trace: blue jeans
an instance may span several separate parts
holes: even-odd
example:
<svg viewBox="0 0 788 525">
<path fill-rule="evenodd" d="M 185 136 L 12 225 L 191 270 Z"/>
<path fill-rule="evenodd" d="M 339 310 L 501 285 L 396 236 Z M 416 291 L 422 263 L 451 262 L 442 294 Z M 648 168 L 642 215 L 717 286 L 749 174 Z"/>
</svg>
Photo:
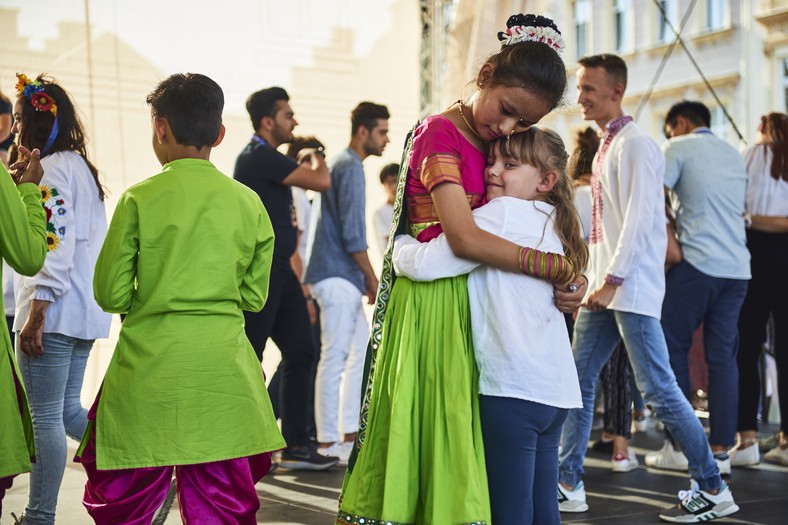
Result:
<svg viewBox="0 0 788 525">
<path fill-rule="evenodd" d="M 733 446 L 735 441 L 738 407 L 738 376 L 737 355 L 739 344 L 738 321 L 741 308 L 747 291 L 748 280 L 709 277 L 684 260 L 668 271 L 666 278 L 666 291 L 662 311 L 662 324 L 669 353 L 671 366 L 679 386 L 687 398 L 691 398 L 688 357 L 694 334 L 698 327 L 703 324 L 704 348 L 709 380 L 708 392 L 711 432 L 708 440 L 712 445 Z"/>
<path fill-rule="evenodd" d="M 594 386 L 602 368 L 622 339 L 626 346 L 637 382 L 646 402 L 650 404 L 688 458 L 690 476 L 696 480 L 702 490 L 715 490 L 721 487 L 721 479 L 704 431 L 689 402 L 679 388 L 669 362 L 667 347 L 660 322 L 655 318 L 637 314 L 612 310 L 594 312 L 582 308 L 576 322 L 573 349 L 583 401 L 583 408 L 570 410 L 563 429 L 562 448 L 559 458 L 559 481 L 573 487 L 580 482 L 584 473 L 583 464 L 592 425 L 594 401 Z"/>
<path fill-rule="evenodd" d="M 558 502 L 555 496 L 558 479 L 558 451 L 561 428 L 568 410 L 519 399 L 481 395 L 480 400 L 480 418 L 482 427 L 493 523 L 497 525 L 560 525 Z"/>
<path fill-rule="evenodd" d="M 29 498 L 25 513 L 28 522 L 32 525 L 47 525 L 54 524 L 58 493 L 65 469 L 67 457 L 66 435 L 76 440 L 81 440 L 87 425 L 87 412 L 81 405 L 80 396 L 87 359 L 94 341 L 75 338 L 56 333 L 43 333 L 43 355 L 35 358 L 18 351 L 17 356 L 23 381 L 27 393 L 33 424 L 36 453 L 36 462 L 32 464 L 30 479 Z"/>
</svg>

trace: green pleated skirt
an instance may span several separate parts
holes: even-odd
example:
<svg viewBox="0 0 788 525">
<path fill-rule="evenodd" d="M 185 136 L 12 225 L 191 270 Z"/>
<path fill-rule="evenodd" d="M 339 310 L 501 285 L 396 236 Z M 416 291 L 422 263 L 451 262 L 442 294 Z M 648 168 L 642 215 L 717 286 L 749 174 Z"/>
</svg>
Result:
<svg viewBox="0 0 788 525">
<path fill-rule="evenodd" d="M 490 523 L 490 510 L 478 402 L 478 375 L 473 352 L 466 275 L 427 283 L 414 282 L 401 277 L 396 280 L 391 291 L 373 375 L 366 432 L 352 471 L 346 475 L 336 524 L 385 524 L 452 525 Z"/>
</svg>

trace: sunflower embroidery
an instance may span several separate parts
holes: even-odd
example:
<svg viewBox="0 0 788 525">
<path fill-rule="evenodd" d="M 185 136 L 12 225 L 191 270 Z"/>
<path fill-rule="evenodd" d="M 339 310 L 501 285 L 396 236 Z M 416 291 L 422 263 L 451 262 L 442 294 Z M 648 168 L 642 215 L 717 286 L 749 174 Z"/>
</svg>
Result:
<svg viewBox="0 0 788 525">
<path fill-rule="evenodd" d="M 48 251 L 52 251 L 56 250 L 59 246 L 60 242 L 60 238 L 56 234 L 52 232 L 47 232 L 47 239 Z"/>
<path fill-rule="evenodd" d="M 48 251 L 55 251 L 63 241 L 66 233 L 66 227 L 64 222 L 67 211 L 64 201 L 55 187 L 44 185 L 39 186 L 42 201 L 42 205 L 46 213 L 47 222 L 46 227 Z"/>
<path fill-rule="evenodd" d="M 44 185 L 40 185 L 39 187 L 41 192 L 41 195 L 42 203 L 46 203 L 53 195 L 52 190 L 53 189 L 48 186 Z"/>
</svg>

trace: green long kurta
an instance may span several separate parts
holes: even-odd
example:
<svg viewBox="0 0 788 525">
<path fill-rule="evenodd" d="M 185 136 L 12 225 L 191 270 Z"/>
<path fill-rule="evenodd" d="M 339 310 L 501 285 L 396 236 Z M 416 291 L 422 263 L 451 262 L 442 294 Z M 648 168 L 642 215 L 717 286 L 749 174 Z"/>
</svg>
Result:
<svg viewBox="0 0 788 525">
<path fill-rule="evenodd" d="M 257 194 L 218 171 L 209 161 L 182 158 L 164 165 L 163 172 L 132 187 L 121 196 L 96 265 L 93 291 L 98 304 L 108 312 L 128 313 L 102 387 L 95 423 L 97 468 L 114 469 L 201 463 L 248 456 L 285 447 L 274 417 L 260 364 L 244 332 L 243 310 L 259 311 L 266 302 L 274 242 L 273 228 Z"/>
<path fill-rule="evenodd" d="M 0 163 L 0 255 L 17 272 L 24 275 L 33 275 L 41 269 L 47 252 L 46 231 L 46 218 L 41 202 L 41 193 L 36 185 L 27 183 L 16 187 L 4 167 Z M 26 398 L 7 330 L 2 328 L 0 338 L 0 478 L 29 471 L 31 458 L 35 453 L 32 424 Z M 23 400 L 21 418 L 14 378 L 14 374 L 21 389 Z M 5 312 L 0 300 L 0 312 Z"/>
</svg>

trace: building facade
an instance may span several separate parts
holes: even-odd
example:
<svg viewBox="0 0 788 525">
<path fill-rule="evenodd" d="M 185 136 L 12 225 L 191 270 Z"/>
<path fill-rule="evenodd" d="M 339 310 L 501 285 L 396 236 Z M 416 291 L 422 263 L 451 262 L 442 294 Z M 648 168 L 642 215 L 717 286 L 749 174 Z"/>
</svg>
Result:
<svg viewBox="0 0 788 525">
<path fill-rule="evenodd" d="M 637 121 L 656 138 L 661 138 L 664 115 L 672 104 L 682 99 L 701 100 L 712 110 L 713 130 L 738 148 L 753 141 L 761 114 L 773 111 L 785 112 L 788 107 L 788 0 L 515 0 L 502 2 L 493 0 L 454 0 L 451 25 L 446 45 L 447 64 L 442 98 L 433 102 L 433 108 L 445 107 L 453 101 L 472 92 L 475 75 L 485 58 L 499 49 L 496 34 L 504 28 L 507 17 L 517 12 L 542 14 L 554 19 L 568 43 L 564 55 L 570 79 L 565 106 L 546 119 L 545 123 L 558 129 L 564 137 L 585 124 L 576 105 L 576 92 L 573 79 L 579 58 L 591 54 L 614 53 L 625 59 L 629 67 L 629 80 L 624 102 L 625 112 L 637 116 Z M 677 42 L 676 31 L 682 36 Z"/>
</svg>

